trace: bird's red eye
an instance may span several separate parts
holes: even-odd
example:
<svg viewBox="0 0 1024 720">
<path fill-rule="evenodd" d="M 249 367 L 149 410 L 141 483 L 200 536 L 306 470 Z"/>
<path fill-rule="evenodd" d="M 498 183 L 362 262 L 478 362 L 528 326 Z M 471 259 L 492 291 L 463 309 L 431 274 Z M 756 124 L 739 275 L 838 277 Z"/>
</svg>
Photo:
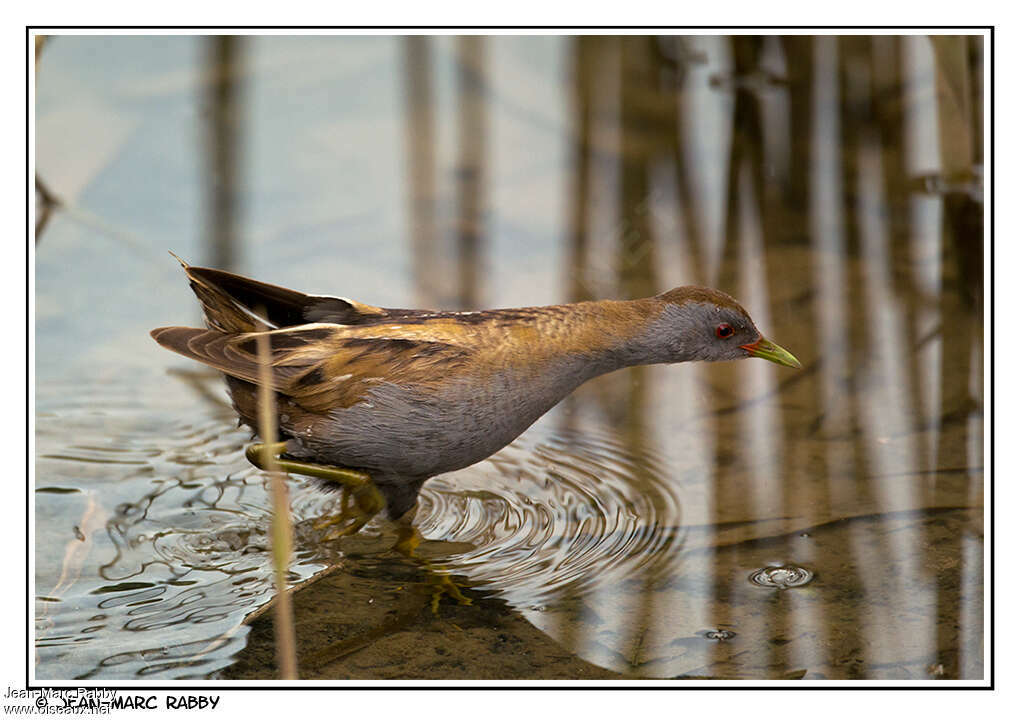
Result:
<svg viewBox="0 0 1024 720">
<path fill-rule="evenodd" d="M 718 338 L 722 339 L 730 337 L 734 332 L 734 330 L 730 324 L 726 323 L 721 323 L 723 324 L 718 325 L 716 331 Z"/>
</svg>

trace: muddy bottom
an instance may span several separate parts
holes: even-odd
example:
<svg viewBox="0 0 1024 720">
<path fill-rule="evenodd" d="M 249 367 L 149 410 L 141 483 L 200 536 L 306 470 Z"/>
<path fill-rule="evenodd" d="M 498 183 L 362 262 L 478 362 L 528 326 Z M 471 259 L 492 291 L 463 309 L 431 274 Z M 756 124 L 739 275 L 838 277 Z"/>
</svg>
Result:
<svg viewBox="0 0 1024 720">
<path fill-rule="evenodd" d="M 462 588 L 470 604 L 461 604 L 443 592 L 442 576 L 400 559 L 360 558 L 325 573 L 293 594 L 300 679 L 540 679 L 573 680 L 614 679 L 622 676 L 584 661 L 569 653 L 512 610 L 504 601 Z M 272 608 L 252 620 L 248 644 L 236 663 L 219 674 L 222 679 L 271 679 L 277 677 Z"/>
</svg>

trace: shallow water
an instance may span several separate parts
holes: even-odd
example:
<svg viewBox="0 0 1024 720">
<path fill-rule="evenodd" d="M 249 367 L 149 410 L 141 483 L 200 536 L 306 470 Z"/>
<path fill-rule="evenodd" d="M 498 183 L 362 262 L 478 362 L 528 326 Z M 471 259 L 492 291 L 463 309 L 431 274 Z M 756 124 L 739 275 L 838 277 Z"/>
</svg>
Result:
<svg viewBox="0 0 1024 720">
<path fill-rule="evenodd" d="M 51 38 L 39 56 L 36 105 L 38 177 L 61 202 L 39 228 L 35 253 L 35 677 L 41 679 L 218 677 L 247 652 L 250 618 L 272 598 L 267 479 L 244 460 L 249 434 L 237 427 L 218 377 L 158 348 L 147 335 L 153 326 L 200 323 L 198 307 L 168 247 L 192 262 L 232 269 L 270 282 L 392 307 L 496 307 L 649 295 L 686 282 L 717 286 L 740 299 L 764 332 L 802 360 L 799 372 L 757 361 L 634 368 L 588 382 L 498 456 L 425 484 L 415 521 L 429 552 L 473 592 L 495 598 L 575 657 L 626 677 L 885 679 L 978 679 L 984 674 L 984 427 L 980 152 L 977 118 L 949 107 L 972 107 L 973 40 L 961 38 L 414 38 L 272 37 L 239 39 L 63 37 Z M 387 555 L 393 528 L 378 519 L 353 538 L 325 544 L 314 525 L 337 501 L 296 476 L 289 484 L 296 547 L 289 580 L 297 585 L 353 570 L 387 583 L 395 565 L 365 561 Z M 490 676 L 486 653 L 451 677 Z M 786 589 L 753 582 L 756 577 L 799 578 Z M 380 677 L 403 677 L 401 661 L 390 660 Z"/>
</svg>

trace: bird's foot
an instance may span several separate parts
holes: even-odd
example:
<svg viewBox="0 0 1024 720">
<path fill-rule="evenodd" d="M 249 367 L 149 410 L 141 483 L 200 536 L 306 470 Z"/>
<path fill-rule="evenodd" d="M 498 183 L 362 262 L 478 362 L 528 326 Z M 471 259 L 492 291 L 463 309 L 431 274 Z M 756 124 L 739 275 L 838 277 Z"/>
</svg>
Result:
<svg viewBox="0 0 1024 720">
<path fill-rule="evenodd" d="M 453 580 L 448 571 L 442 566 L 434 566 L 428 567 L 427 571 L 433 588 L 431 602 L 432 614 L 437 615 L 441 598 L 446 596 L 460 605 L 472 605 L 472 600 L 464 595 L 461 591 L 459 583 Z"/>
<path fill-rule="evenodd" d="M 421 543 L 423 539 L 421 534 L 414 528 L 411 525 L 403 524 L 398 525 L 398 538 L 393 548 L 407 558 L 420 562 L 420 558 L 415 555 L 415 550 Z"/>
<path fill-rule="evenodd" d="M 357 533 L 369 520 L 375 513 L 364 512 L 357 502 L 355 508 L 350 508 L 349 503 L 352 494 L 348 487 L 343 489 L 339 513 L 328 516 L 314 523 L 312 527 L 316 530 L 324 530 L 336 525 L 343 525 L 323 535 L 321 540 L 326 542 Z"/>
<path fill-rule="evenodd" d="M 426 573 L 432 586 L 431 607 L 433 614 L 437 615 L 441 598 L 446 596 L 460 605 L 471 605 L 473 601 L 461 592 L 460 586 L 452 577 L 450 572 L 446 567 L 426 560 L 415 555 L 415 550 L 420 544 L 423 538 L 417 530 L 409 525 L 401 525 L 398 530 L 398 539 L 394 547 L 399 553 L 421 565 Z"/>
<path fill-rule="evenodd" d="M 348 522 L 344 526 L 326 534 L 322 539 L 328 541 L 356 533 L 371 519 L 385 507 L 385 501 L 369 474 L 358 470 L 285 459 L 277 457 L 286 450 L 286 442 L 270 444 L 255 443 L 246 449 L 246 457 L 254 465 L 264 470 L 273 469 L 269 465 L 274 464 L 282 471 L 315 477 L 339 485 L 342 489 L 341 512 L 316 523 L 313 528 L 319 530 Z M 353 507 L 348 506 L 350 498 L 355 501 Z M 268 452 L 274 460 L 268 462 Z"/>
</svg>

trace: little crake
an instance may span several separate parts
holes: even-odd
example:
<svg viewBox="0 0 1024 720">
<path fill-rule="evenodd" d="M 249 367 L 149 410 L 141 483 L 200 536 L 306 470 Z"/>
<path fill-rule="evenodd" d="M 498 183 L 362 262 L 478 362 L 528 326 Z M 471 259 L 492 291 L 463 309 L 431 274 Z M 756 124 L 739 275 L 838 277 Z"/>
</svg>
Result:
<svg viewBox="0 0 1024 720">
<path fill-rule="evenodd" d="M 384 309 L 337 297 L 309 295 L 218 270 L 182 265 L 203 308 L 208 329 L 170 327 L 153 330 L 151 335 L 163 346 L 224 372 L 235 409 L 244 423 L 258 428 L 259 335 L 269 338 L 272 389 L 277 393 L 278 426 L 286 469 L 331 480 L 331 468 L 349 468 L 367 474 L 395 519 L 414 506 L 420 487 L 429 477 L 475 464 L 508 444 L 587 379 L 628 366 L 701 360 L 710 361 L 760 357 L 785 366 L 801 367 L 791 354 L 763 337 L 743 307 L 723 292 L 701 287 L 680 287 L 651 298 L 468 312 Z"/>
</svg>

